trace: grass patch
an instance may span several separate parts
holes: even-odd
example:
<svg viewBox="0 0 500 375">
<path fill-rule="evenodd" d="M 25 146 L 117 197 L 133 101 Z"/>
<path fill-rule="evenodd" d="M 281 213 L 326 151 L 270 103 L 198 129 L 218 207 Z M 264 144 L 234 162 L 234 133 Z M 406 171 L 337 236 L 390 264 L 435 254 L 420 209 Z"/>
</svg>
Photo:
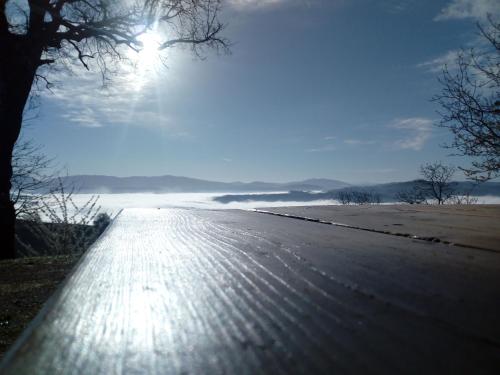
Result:
<svg viewBox="0 0 500 375">
<path fill-rule="evenodd" d="M 97 239 L 104 229 L 104 226 L 73 224 L 44 224 L 43 231 L 34 231 L 30 226 L 37 224 L 19 219 L 16 223 L 16 234 L 17 238 L 16 251 L 18 258 L 0 261 L 0 299 L 2 307 L 0 311 L 0 359 L 14 342 L 39 311 L 43 305 L 69 273 L 85 250 Z M 58 240 L 62 235 L 66 236 L 64 246 Z"/>
<path fill-rule="evenodd" d="M 7 350 L 36 315 L 43 305 L 56 289 L 78 260 L 81 255 L 63 255 L 61 256 L 43 256 L 0 261 L 0 299 L 2 303 L 2 308 L 0 312 L 0 359 Z"/>
</svg>

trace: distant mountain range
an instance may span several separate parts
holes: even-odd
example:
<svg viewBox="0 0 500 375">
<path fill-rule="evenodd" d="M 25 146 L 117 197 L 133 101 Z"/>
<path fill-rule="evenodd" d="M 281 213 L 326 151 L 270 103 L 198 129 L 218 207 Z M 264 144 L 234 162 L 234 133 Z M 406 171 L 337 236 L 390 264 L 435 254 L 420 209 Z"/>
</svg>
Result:
<svg viewBox="0 0 500 375">
<path fill-rule="evenodd" d="M 74 187 L 80 193 L 127 193 L 150 192 L 154 193 L 203 192 L 218 192 L 225 193 L 248 192 L 269 192 L 298 190 L 303 191 L 325 191 L 347 187 L 351 185 L 341 181 L 329 179 L 310 179 L 302 181 L 283 183 L 273 183 L 256 181 L 247 183 L 241 182 L 220 182 L 184 177 L 168 175 L 162 176 L 143 176 L 121 177 L 98 175 L 74 175 L 61 178 L 65 187 Z"/>
</svg>

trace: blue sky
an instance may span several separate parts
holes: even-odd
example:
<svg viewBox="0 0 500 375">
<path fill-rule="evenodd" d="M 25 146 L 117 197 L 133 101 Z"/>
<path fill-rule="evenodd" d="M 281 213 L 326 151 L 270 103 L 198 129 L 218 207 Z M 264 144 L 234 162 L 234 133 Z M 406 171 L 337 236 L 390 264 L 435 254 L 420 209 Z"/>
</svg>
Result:
<svg viewBox="0 0 500 375">
<path fill-rule="evenodd" d="M 477 44 L 476 22 L 484 21 L 487 13 L 500 14 L 499 4 L 494 0 L 233 0 L 227 2 L 223 18 L 228 24 L 225 34 L 233 43 L 231 55 L 207 54 L 206 60 L 196 60 L 187 50 L 171 49 L 165 55 L 167 67 L 154 63 L 157 58 L 140 58 L 137 69 L 127 67 L 104 89 L 98 75 L 76 69 L 71 75 L 63 71 L 52 75 L 55 88 L 41 93 L 37 117 L 30 121 L 24 135 L 45 146 L 45 152 L 67 166 L 70 174 L 153 175 L 171 174 L 225 181 L 242 180 L 290 181 L 314 177 L 334 178 L 350 182 L 378 182 L 414 179 L 421 163 L 439 160 L 456 165 L 467 163 L 466 159 L 447 156 L 452 152 L 439 146 L 451 139 L 447 132 L 434 126 L 439 118 L 436 105 L 429 100 L 440 89 L 436 78 L 443 63 L 449 62 L 460 47 L 469 48 Z"/>
</svg>

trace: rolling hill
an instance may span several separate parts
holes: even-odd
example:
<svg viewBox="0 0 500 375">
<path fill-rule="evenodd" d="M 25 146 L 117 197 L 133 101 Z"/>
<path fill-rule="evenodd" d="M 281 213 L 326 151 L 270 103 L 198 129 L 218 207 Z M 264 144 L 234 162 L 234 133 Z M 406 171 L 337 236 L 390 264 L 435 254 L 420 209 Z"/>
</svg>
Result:
<svg viewBox="0 0 500 375">
<path fill-rule="evenodd" d="M 101 175 L 74 175 L 61 178 L 65 187 L 75 187 L 79 193 L 130 193 L 147 192 L 158 193 L 199 192 L 269 192 L 297 190 L 306 191 L 327 191 L 333 189 L 344 188 L 351 185 L 341 181 L 329 179 L 313 179 L 302 181 L 283 183 L 274 183 L 257 181 L 253 182 L 219 182 L 186 177 L 168 175 L 160 176 L 142 176 L 120 177 Z"/>
</svg>

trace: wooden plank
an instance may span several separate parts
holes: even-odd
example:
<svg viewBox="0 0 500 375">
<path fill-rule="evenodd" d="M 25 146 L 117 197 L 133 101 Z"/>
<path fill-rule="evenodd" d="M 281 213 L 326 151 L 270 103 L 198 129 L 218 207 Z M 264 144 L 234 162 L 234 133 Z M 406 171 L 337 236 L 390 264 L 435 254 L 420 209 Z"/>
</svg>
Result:
<svg viewBox="0 0 500 375">
<path fill-rule="evenodd" d="M 311 218 L 380 231 L 386 231 L 396 234 L 408 234 L 420 237 L 438 239 L 443 241 L 466 246 L 500 251 L 500 205 L 359 205 L 332 205 L 326 206 L 271 207 L 261 209 L 268 212 Z"/>
<path fill-rule="evenodd" d="M 0 368 L 1 374 L 69 374 L 284 373 L 422 373 L 426 372 L 495 373 L 500 365 L 500 326 L 497 319 L 500 305 L 500 254 L 435 244 L 272 216 L 239 211 L 220 211 L 131 209 L 122 212 L 105 235 L 91 249 L 60 291 L 50 302 L 5 358 Z"/>
</svg>

